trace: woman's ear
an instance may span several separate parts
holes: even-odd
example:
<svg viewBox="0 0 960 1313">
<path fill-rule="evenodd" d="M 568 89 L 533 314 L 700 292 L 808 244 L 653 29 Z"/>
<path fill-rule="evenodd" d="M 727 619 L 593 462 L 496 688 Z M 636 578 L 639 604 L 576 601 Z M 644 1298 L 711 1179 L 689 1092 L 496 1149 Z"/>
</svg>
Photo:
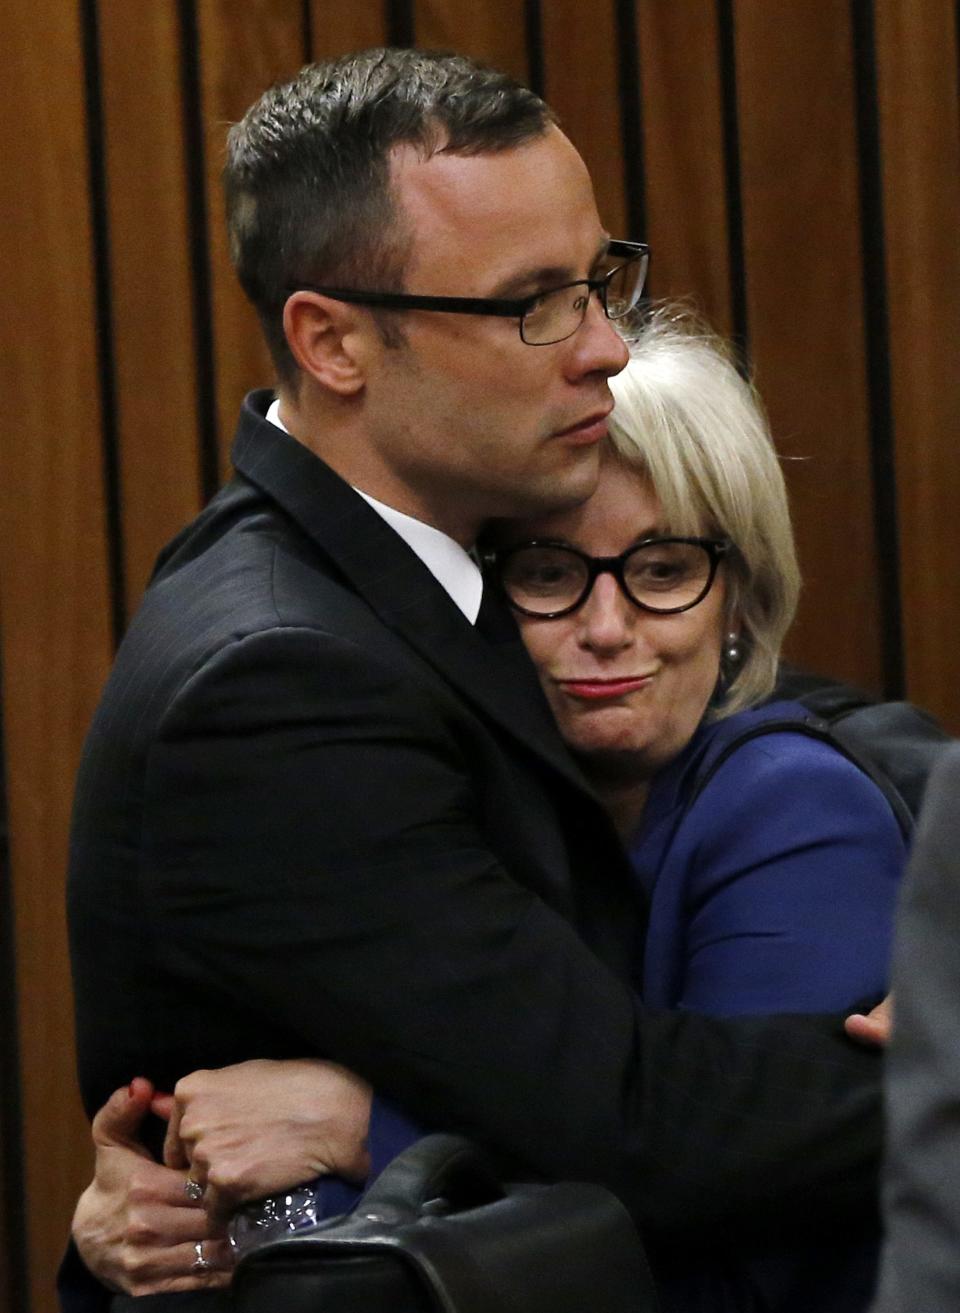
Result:
<svg viewBox="0 0 960 1313">
<path fill-rule="evenodd" d="M 738 595 L 738 589 L 728 587 L 723 607 L 721 636 L 721 653 L 722 661 L 735 666 L 742 658 L 744 649 L 743 620 Z"/>
<path fill-rule="evenodd" d="M 284 307 L 283 324 L 288 345 L 300 369 L 315 379 L 320 385 L 341 397 L 351 396 L 361 391 L 365 384 L 368 355 L 368 337 L 374 330 L 369 314 L 358 308 L 313 292 L 297 291 L 289 297 Z"/>
</svg>

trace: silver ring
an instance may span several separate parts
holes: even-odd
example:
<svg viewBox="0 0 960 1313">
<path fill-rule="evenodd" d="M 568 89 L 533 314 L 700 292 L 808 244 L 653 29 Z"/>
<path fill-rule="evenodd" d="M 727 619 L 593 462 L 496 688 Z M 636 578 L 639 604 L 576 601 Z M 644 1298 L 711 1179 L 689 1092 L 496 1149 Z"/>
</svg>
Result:
<svg viewBox="0 0 960 1313">
<path fill-rule="evenodd" d="M 197 1241 L 194 1246 L 196 1256 L 191 1268 L 192 1271 L 198 1273 L 205 1273 L 213 1269 L 213 1264 L 203 1255 L 203 1241 Z"/>
<path fill-rule="evenodd" d="M 184 1184 L 184 1192 L 187 1198 L 196 1203 L 202 1199 L 204 1192 L 204 1186 L 199 1182 L 188 1177 Z"/>
</svg>

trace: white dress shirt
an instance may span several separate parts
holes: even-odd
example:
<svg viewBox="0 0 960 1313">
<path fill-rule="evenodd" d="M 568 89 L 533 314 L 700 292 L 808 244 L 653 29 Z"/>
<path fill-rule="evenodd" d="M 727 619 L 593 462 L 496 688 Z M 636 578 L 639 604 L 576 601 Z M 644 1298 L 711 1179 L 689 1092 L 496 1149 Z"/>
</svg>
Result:
<svg viewBox="0 0 960 1313">
<path fill-rule="evenodd" d="M 481 602 L 483 582 L 478 563 L 472 555 L 453 539 L 433 526 L 384 504 L 358 488 L 353 489 L 386 521 L 420 559 L 471 623 L 475 625 Z M 267 410 L 266 419 L 284 432 L 289 434 L 279 415 L 279 400 L 275 399 Z"/>
</svg>

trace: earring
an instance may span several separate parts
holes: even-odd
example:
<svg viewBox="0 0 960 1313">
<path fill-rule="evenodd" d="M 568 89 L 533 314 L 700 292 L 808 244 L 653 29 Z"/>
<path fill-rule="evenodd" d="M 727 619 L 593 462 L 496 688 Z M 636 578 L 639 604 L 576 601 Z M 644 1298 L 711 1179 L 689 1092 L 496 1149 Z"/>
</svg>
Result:
<svg viewBox="0 0 960 1313">
<path fill-rule="evenodd" d="M 735 665 L 739 663 L 741 656 L 740 635 L 735 631 L 731 631 L 725 636 L 724 649 L 724 659 L 728 665 Z"/>
</svg>

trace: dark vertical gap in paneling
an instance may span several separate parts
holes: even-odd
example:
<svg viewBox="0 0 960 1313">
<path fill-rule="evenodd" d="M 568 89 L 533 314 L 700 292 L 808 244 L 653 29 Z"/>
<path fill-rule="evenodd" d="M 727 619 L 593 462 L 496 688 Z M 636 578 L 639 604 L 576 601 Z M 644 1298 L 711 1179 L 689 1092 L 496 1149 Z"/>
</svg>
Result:
<svg viewBox="0 0 960 1313">
<path fill-rule="evenodd" d="M 112 301 L 110 279 L 110 246 L 98 14 L 95 0 L 80 0 L 80 11 L 86 106 L 86 138 L 90 187 L 90 203 L 95 304 L 98 381 L 101 402 L 103 470 L 108 567 L 111 597 L 111 616 L 114 644 L 118 644 L 126 624 L 125 579 L 120 490 L 119 439 L 118 435 Z"/>
<path fill-rule="evenodd" d="M 2 710 L 0 701 L 0 1169 L 2 1200 L 0 1207 L 0 1243 L 3 1247 L 3 1259 L 0 1274 L 0 1306 L 28 1313 L 27 1252 L 25 1220 L 25 1185 L 22 1138 L 22 1106 L 19 1076 L 19 1058 L 12 883 L 9 877 L 10 867 L 9 829 L 7 819 Z"/>
<path fill-rule="evenodd" d="M 628 230 L 625 236 L 629 239 L 643 239 L 646 230 L 645 177 L 643 146 L 641 67 L 638 51 L 638 26 L 636 17 L 635 0 L 617 0 L 616 27 L 618 46 L 618 70 L 621 132 L 623 148 L 624 182 Z"/>
<path fill-rule="evenodd" d="M 850 7 L 854 47 L 861 229 L 864 320 L 875 533 L 878 545 L 877 563 L 881 621 L 881 658 L 885 695 L 894 699 L 904 696 L 905 682 L 899 566 L 900 556 L 889 349 L 888 310 L 886 293 L 883 188 L 873 4 L 863 0 L 851 0 Z"/>
<path fill-rule="evenodd" d="M 302 0 L 302 19 L 304 59 L 304 63 L 311 62 L 313 58 L 313 25 L 312 8 L 310 0 Z"/>
<path fill-rule="evenodd" d="M 190 254 L 192 301 L 191 311 L 195 346 L 195 380 L 200 450 L 199 467 L 203 502 L 209 500 L 219 485 L 219 458 L 211 279 L 209 256 L 209 226 L 206 196 L 205 153 L 200 76 L 199 36 L 195 0 L 178 0 L 182 108 Z"/>
<path fill-rule="evenodd" d="M 526 48 L 529 87 L 539 96 L 543 97 L 545 88 L 545 72 L 543 42 L 541 4 L 540 0 L 525 0 L 524 9 L 525 42 Z"/>
<path fill-rule="evenodd" d="M 415 42 L 414 0 L 387 0 L 386 22 L 389 46 L 406 47 L 413 46 Z"/>
<path fill-rule="evenodd" d="M 745 366 L 749 360 L 750 350 L 743 220 L 742 185 L 741 175 L 734 11 L 734 0 L 717 0 L 718 49 L 722 106 L 725 187 L 726 193 L 728 260 L 730 273 L 731 323 L 737 352 Z"/>
</svg>

